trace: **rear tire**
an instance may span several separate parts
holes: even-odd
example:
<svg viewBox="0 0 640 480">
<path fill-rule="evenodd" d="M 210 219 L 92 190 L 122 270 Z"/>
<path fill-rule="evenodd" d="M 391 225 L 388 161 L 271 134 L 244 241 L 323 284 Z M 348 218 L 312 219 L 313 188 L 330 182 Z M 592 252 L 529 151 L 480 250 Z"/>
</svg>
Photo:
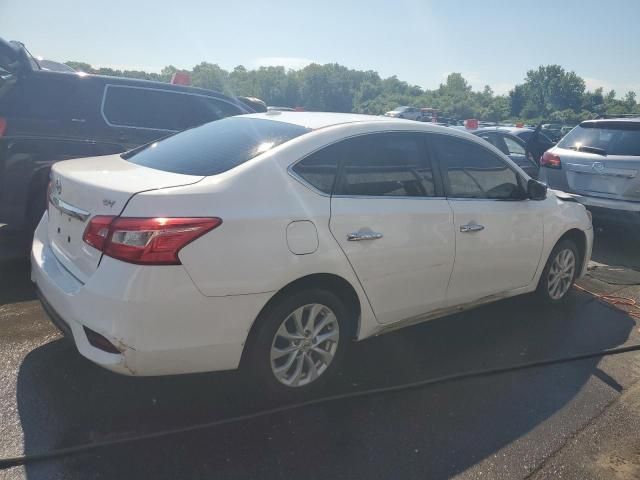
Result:
<svg viewBox="0 0 640 480">
<path fill-rule="evenodd" d="M 258 318 L 257 328 L 247 346 L 246 357 L 243 368 L 253 382 L 265 388 L 271 393 L 279 397 L 299 397 L 318 390 L 330 379 L 339 367 L 351 337 L 351 328 L 348 311 L 341 300 L 331 292 L 319 289 L 309 289 L 297 292 L 280 300 Z"/>
<path fill-rule="evenodd" d="M 573 285 L 580 267 L 580 256 L 577 247 L 573 241 L 567 239 L 559 241 L 550 254 L 544 269 L 540 278 L 537 290 L 538 297 L 544 302 L 551 305 L 556 305 L 565 302 L 571 295 Z"/>
</svg>

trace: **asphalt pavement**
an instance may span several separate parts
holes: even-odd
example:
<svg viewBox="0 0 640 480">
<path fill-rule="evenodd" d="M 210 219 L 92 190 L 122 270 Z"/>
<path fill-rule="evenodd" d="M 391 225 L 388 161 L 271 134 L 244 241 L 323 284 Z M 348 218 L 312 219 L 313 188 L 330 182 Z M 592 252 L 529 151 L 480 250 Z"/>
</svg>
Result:
<svg viewBox="0 0 640 480">
<path fill-rule="evenodd" d="M 457 478 L 637 478 L 633 463 L 640 449 L 638 427 L 640 415 L 640 353 L 630 353 L 444 383 L 409 391 L 330 402 L 234 424 L 109 448 L 68 458 L 0 471 L 0 479 L 184 478 L 336 479 Z M 0 272 L 0 457 L 37 453 L 52 449 L 203 423 L 271 408 L 281 403 L 254 389 L 236 372 L 169 377 L 133 378 L 110 373 L 86 361 L 55 331 L 35 299 L 26 261 L 0 241 L 4 254 Z M 563 357 L 640 343 L 638 321 L 587 293 L 576 291 L 572 302 L 561 308 L 541 307 L 532 296 L 512 298 L 465 313 L 446 317 L 354 344 L 339 375 L 327 388 L 327 396 L 477 370 Z M 640 266 L 637 240 L 618 232 L 599 231 L 594 260 L 607 265 Z M 604 276 L 580 282 L 591 291 L 639 297 L 640 287 Z M 624 439 L 618 458 L 613 454 Z"/>
</svg>

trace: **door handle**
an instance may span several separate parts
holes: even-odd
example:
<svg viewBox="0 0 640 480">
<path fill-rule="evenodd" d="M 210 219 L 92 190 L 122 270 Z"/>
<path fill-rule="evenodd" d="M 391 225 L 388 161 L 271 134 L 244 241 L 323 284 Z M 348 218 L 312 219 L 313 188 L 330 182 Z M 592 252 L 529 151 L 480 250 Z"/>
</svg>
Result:
<svg viewBox="0 0 640 480">
<path fill-rule="evenodd" d="M 486 228 L 482 225 L 477 224 L 473 223 L 470 223 L 465 225 L 460 226 L 460 232 L 464 233 L 480 231 Z"/>
<path fill-rule="evenodd" d="M 348 241 L 353 241 L 374 240 L 379 239 L 383 237 L 383 234 L 381 233 L 369 231 L 361 231 L 359 232 L 350 233 L 346 236 Z"/>
</svg>

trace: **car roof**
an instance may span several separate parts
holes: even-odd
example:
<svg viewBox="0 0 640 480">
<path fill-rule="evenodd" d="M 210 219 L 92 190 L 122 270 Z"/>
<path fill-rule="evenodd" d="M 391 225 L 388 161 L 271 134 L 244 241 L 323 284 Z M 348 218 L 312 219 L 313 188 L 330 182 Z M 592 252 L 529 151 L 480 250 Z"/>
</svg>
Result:
<svg viewBox="0 0 640 480">
<path fill-rule="evenodd" d="M 161 90 L 199 94 L 233 101 L 236 104 L 240 103 L 236 98 L 228 96 L 223 93 L 213 90 L 190 86 L 179 85 L 158 81 L 126 77 L 92 74 L 82 72 L 68 71 L 56 71 L 44 70 L 34 70 L 31 74 L 43 77 L 68 78 L 82 79 L 82 81 L 97 82 L 104 84 L 120 85 L 124 86 L 152 88 Z M 244 110 L 248 110 L 244 104 L 240 104 L 241 107 L 245 107 Z"/>
<path fill-rule="evenodd" d="M 471 133 L 491 131 L 495 131 L 515 134 L 520 132 L 529 131 L 534 131 L 530 129 L 522 127 L 514 127 L 498 126 L 493 127 L 484 127 L 476 129 Z"/>
<path fill-rule="evenodd" d="M 605 124 L 612 123 L 610 124 L 631 123 L 640 123 L 640 116 L 638 117 L 623 117 L 613 118 L 599 119 L 587 120 L 580 123 L 582 124 Z"/>
<path fill-rule="evenodd" d="M 278 111 L 270 111 L 265 113 L 258 113 L 246 115 L 246 117 L 270 120 L 297 125 L 314 130 L 335 125 L 358 122 L 397 122 L 405 125 L 409 120 L 370 115 L 345 113 L 321 112 L 300 112 Z"/>
</svg>

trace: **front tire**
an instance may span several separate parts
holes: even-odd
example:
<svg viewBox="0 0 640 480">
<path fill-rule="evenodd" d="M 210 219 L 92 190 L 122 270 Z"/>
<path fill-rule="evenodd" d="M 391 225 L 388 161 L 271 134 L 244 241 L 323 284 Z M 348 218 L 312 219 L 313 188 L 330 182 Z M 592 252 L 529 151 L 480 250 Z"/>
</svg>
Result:
<svg viewBox="0 0 640 480">
<path fill-rule="evenodd" d="M 566 239 L 561 241 L 555 246 L 550 255 L 541 276 L 537 291 L 538 295 L 545 303 L 553 305 L 563 303 L 569 297 L 578 272 L 580 258 L 577 247 L 573 241 Z"/>
<path fill-rule="evenodd" d="M 351 331 L 348 310 L 337 296 L 329 291 L 318 289 L 309 289 L 294 293 L 290 296 L 282 298 L 259 318 L 256 332 L 247 346 L 247 359 L 245 368 L 254 381 L 265 387 L 272 393 L 289 397 L 303 394 L 320 389 L 339 367 L 351 337 Z"/>
</svg>

